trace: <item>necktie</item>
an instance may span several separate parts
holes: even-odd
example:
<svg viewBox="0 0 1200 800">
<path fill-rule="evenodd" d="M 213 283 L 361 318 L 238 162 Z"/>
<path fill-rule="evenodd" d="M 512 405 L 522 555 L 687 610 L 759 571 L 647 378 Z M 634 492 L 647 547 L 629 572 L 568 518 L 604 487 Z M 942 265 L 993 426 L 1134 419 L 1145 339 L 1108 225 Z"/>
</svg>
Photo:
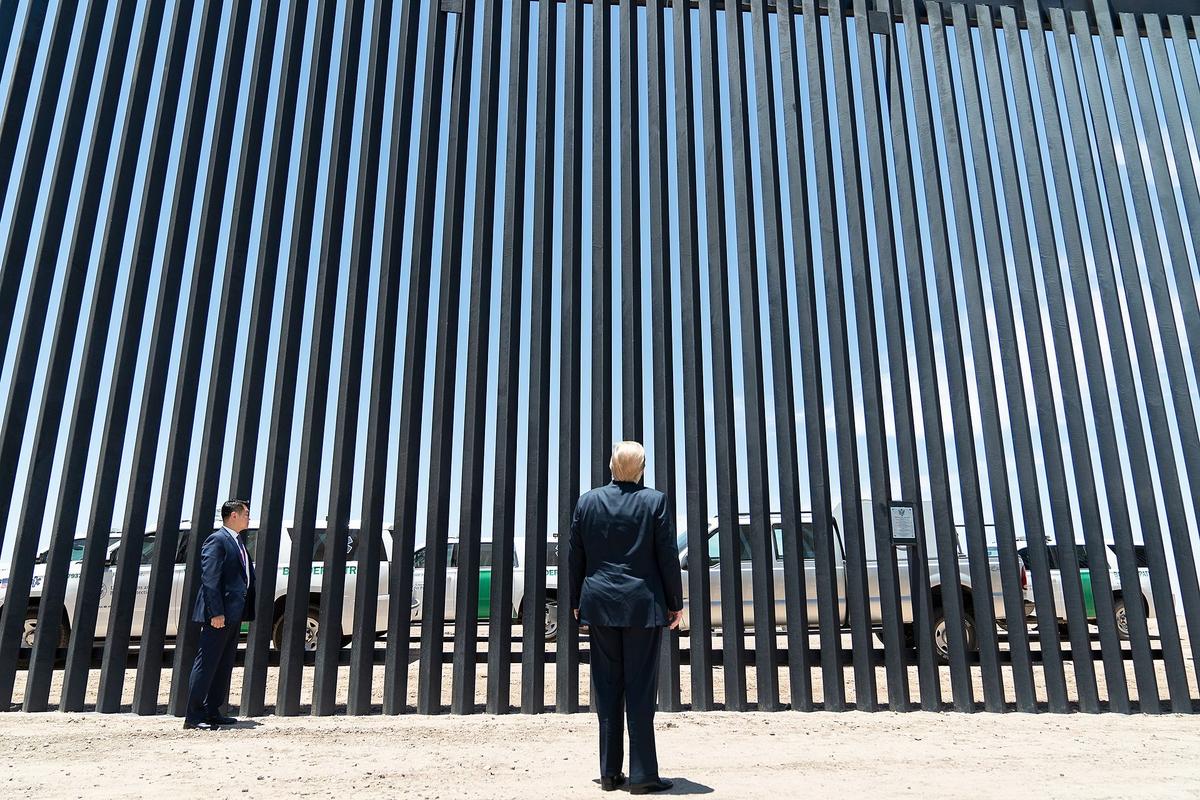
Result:
<svg viewBox="0 0 1200 800">
<path fill-rule="evenodd" d="M 239 537 L 234 533 L 234 539 L 237 544 L 241 561 L 243 568 L 243 572 L 246 583 L 249 584 L 249 576 L 248 559 L 246 551 Z"/>
</svg>

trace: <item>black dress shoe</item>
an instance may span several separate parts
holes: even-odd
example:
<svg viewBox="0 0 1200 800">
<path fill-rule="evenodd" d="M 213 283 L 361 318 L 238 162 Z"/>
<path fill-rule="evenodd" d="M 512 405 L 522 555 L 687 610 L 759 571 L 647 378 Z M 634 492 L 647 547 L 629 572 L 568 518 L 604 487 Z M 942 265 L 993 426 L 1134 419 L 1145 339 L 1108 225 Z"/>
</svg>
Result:
<svg viewBox="0 0 1200 800">
<path fill-rule="evenodd" d="M 186 730 L 193 730 L 214 731 L 219 729 L 217 725 L 208 721 L 201 721 L 197 722 L 185 721 L 182 727 Z"/>
<path fill-rule="evenodd" d="M 637 795 L 667 791 L 673 787 L 673 782 L 661 779 L 661 778 L 653 782 L 630 785 L 630 794 Z"/>
<path fill-rule="evenodd" d="M 215 716 L 217 717 L 212 717 L 207 720 L 208 723 L 214 726 L 232 726 L 237 724 L 238 722 L 237 718 L 231 717 Z"/>
<path fill-rule="evenodd" d="M 626 777 L 622 772 L 614 776 L 602 776 L 600 782 L 602 790 L 607 791 L 613 791 L 624 785 L 626 781 Z"/>
</svg>

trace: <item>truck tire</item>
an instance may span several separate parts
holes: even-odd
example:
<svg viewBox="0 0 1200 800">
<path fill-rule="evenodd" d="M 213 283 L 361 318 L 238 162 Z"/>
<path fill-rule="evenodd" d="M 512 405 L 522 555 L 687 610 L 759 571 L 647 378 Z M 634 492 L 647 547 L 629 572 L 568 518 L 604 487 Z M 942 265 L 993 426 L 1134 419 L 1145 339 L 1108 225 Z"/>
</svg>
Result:
<svg viewBox="0 0 1200 800">
<path fill-rule="evenodd" d="M 935 651 L 938 661 L 944 665 L 949 664 L 949 649 L 947 624 L 944 609 L 939 607 L 934 610 L 933 621 L 933 628 Z M 963 617 L 966 639 L 966 649 L 968 653 L 975 652 L 978 646 L 975 623 L 972 613 L 964 610 Z"/>
<path fill-rule="evenodd" d="M 37 628 L 38 606 L 32 606 L 27 611 L 23 624 L 22 635 L 20 647 L 24 649 L 32 649 L 35 640 Z M 69 634 L 65 623 L 60 621 L 57 648 L 61 649 L 67 647 L 69 642 Z"/>
<path fill-rule="evenodd" d="M 556 598 L 548 598 L 545 604 L 545 616 L 544 631 L 546 641 L 551 642 L 555 641 L 557 637 L 558 625 L 558 615 Z"/>
<path fill-rule="evenodd" d="M 319 609 L 313 605 L 308 608 L 305 624 L 305 632 L 304 651 L 316 651 L 319 638 Z M 272 645 L 278 651 L 282 651 L 284 632 L 284 615 L 281 613 L 274 623 L 272 631 Z"/>
<path fill-rule="evenodd" d="M 1129 641 L 1130 637 L 1126 606 L 1123 597 L 1114 598 L 1113 606 L 1117 632 L 1120 640 Z"/>
<path fill-rule="evenodd" d="M 544 621 L 543 625 L 545 641 L 550 642 L 556 641 L 558 629 L 557 608 L 557 601 L 555 597 L 547 597 L 544 606 Z M 515 608 L 513 618 L 515 623 L 521 624 L 523 620 L 524 610 L 523 605 Z"/>
</svg>

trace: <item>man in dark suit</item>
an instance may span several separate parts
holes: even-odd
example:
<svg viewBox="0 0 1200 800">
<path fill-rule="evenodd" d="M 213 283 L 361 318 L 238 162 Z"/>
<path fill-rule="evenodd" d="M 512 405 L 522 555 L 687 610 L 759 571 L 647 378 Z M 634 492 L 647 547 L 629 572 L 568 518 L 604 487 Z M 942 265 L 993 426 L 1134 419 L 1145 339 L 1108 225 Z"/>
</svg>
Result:
<svg viewBox="0 0 1200 800">
<path fill-rule="evenodd" d="M 627 709 L 630 755 L 629 788 L 632 795 L 669 790 L 673 785 L 659 776 L 653 726 L 657 692 L 658 658 L 663 627 L 676 628 L 681 622 L 683 605 L 682 582 L 670 505 L 664 493 L 640 485 L 645 466 L 645 451 L 638 442 L 620 442 L 614 446 L 610 464 L 613 482 L 588 492 L 579 499 L 572 520 L 569 557 L 571 601 L 577 619 L 588 625 L 595 706 L 599 720 L 601 788 L 610 792 L 623 784 L 623 714 Z"/>
<path fill-rule="evenodd" d="M 206 538 L 201 553 L 201 583 L 191 619 L 202 624 L 197 653 L 190 677 L 188 705 L 184 725 L 185 729 L 216 730 L 219 726 L 236 724 L 236 718 L 223 716 L 221 710 L 228 698 L 232 670 L 242 622 L 253 620 L 255 604 L 254 567 L 240 535 L 249 525 L 249 502 L 241 500 L 230 500 L 223 504 L 221 511 L 223 527 Z"/>
</svg>

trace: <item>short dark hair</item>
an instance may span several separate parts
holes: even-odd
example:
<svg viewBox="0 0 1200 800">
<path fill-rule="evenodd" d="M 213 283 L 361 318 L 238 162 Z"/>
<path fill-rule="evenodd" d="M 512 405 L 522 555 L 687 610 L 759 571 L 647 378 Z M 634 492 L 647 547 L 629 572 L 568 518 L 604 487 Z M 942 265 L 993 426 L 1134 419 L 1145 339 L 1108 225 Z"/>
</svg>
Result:
<svg viewBox="0 0 1200 800">
<path fill-rule="evenodd" d="M 227 519 L 236 512 L 245 509 L 248 513 L 250 509 L 250 505 L 249 501 L 237 499 L 232 499 L 223 503 L 221 509 L 221 516 L 223 521 Z"/>
</svg>

